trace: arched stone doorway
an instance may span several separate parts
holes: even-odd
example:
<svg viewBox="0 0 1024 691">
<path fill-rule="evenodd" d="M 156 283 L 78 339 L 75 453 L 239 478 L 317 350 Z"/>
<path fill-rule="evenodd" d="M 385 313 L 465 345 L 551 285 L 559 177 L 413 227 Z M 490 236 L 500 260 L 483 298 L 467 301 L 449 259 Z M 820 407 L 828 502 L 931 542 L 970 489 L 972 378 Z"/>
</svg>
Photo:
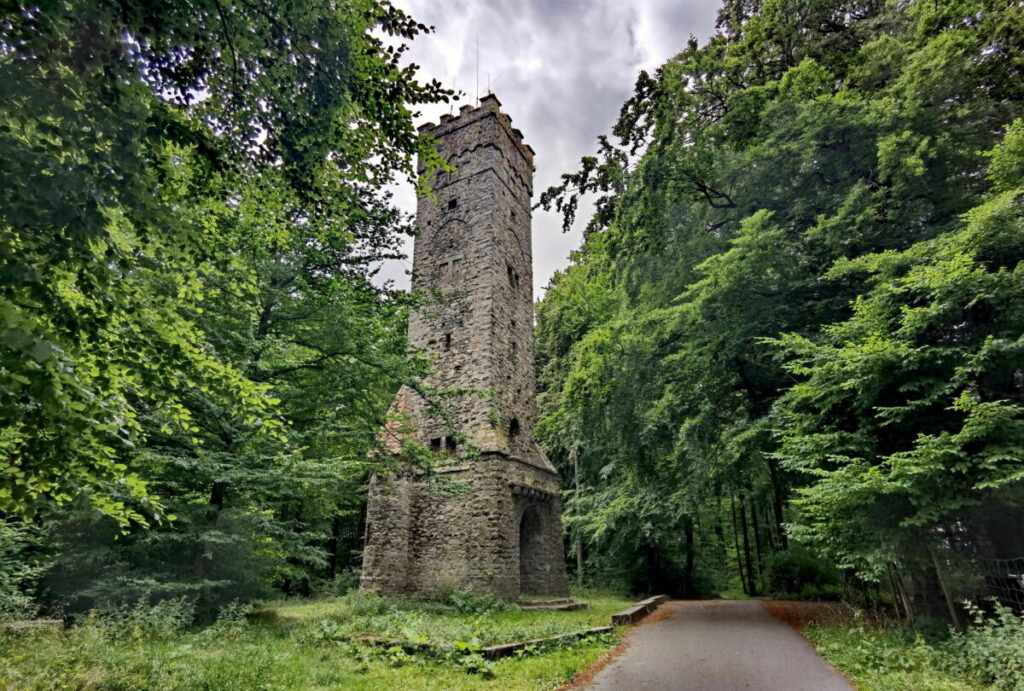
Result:
<svg viewBox="0 0 1024 691">
<path fill-rule="evenodd" d="M 542 513 L 539 507 L 535 505 L 526 506 L 521 518 L 519 528 L 519 559 L 520 593 L 524 595 L 537 594 L 545 594 L 545 573 L 544 568 L 545 562 L 543 533 L 544 523 Z"/>
</svg>

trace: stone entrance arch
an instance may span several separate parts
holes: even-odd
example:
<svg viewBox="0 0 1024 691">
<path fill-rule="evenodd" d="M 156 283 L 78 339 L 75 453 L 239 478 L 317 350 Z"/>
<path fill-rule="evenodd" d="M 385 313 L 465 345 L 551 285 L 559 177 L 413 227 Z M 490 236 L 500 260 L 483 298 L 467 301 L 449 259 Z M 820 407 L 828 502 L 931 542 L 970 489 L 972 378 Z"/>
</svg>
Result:
<svg viewBox="0 0 1024 691">
<path fill-rule="evenodd" d="M 547 583 L 545 566 L 547 556 L 545 552 L 544 527 L 544 519 L 541 509 L 535 503 L 527 506 L 523 512 L 519 525 L 519 559 L 520 593 L 525 595 L 538 594 L 545 594 Z"/>
</svg>

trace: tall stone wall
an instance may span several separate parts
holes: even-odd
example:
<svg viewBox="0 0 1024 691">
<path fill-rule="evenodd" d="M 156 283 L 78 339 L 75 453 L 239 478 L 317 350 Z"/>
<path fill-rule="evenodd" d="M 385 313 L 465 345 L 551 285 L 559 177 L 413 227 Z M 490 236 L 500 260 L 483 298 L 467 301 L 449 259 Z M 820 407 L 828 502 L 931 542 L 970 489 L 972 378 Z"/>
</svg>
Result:
<svg viewBox="0 0 1024 691">
<path fill-rule="evenodd" d="M 440 124 L 421 127 L 421 133 L 439 140 L 440 152 L 456 168 L 433 182 L 434 197 L 420 200 L 417 213 L 418 236 L 415 243 L 413 287 L 431 299 L 410 316 L 409 342 L 436 358 L 429 385 L 470 391 L 449 402 L 455 434 L 446 420 L 431 415 L 425 402 L 409 389 L 400 390 L 395 406 L 413 425 L 412 439 L 434 451 L 443 474 L 466 488 L 462 496 L 445 498 L 432 491 L 419 472 L 411 468 L 393 478 L 376 478 L 371 485 L 361 588 L 395 593 L 468 588 L 511 598 L 526 590 L 534 594 L 567 594 L 557 474 L 535 441 L 531 211 L 533 153 L 493 95 L 483 99 L 479 108 L 464 106 L 458 116 L 443 116 Z"/>
</svg>

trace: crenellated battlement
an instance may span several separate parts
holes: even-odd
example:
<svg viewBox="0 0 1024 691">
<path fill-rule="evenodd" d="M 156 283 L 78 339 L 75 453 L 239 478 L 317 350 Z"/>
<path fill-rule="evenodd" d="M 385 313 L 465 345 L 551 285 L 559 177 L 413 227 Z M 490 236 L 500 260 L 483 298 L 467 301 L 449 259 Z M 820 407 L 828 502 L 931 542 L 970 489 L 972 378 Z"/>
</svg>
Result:
<svg viewBox="0 0 1024 691">
<path fill-rule="evenodd" d="M 510 142 L 522 155 L 528 165 L 531 172 L 535 170 L 534 159 L 535 153 L 531 146 L 525 143 L 523 133 L 513 126 L 510 116 L 500 110 L 501 103 L 494 94 L 489 94 L 480 100 L 480 104 L 477 108 L 467 104 L 461 106 L 458 114 L 445 114 L 440 117 L 440 123 L 427 122 L 418 128 L 421 134 L 441 140 L 447 138 L 456 131 L 485 119 L 493 117 Z"/>
</svg>

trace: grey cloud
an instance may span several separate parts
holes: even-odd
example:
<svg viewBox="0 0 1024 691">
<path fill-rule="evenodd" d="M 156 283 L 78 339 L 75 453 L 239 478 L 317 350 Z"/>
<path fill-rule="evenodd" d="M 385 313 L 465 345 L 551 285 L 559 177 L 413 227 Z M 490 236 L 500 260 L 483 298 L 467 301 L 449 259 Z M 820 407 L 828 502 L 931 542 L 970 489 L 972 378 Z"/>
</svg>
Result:
<svg viewBox="0 0 1024 691">
<path fill-rule="evenodd" d="M 435 26 L 435 32 L 415 40 L 409 58 L 421 66 L 421 78 L 437 78 L 466 92 L 461 103 L 473 103 L 476 89 L 476 43 L 479 36 L 481 96 L 486 91 L 488 74 L 505 110 L 537 153 L 535 188 L 539 191 L 558 181 L 562 173 L 573 170 L 581 157 L 595 150 L 597 136 L 607 132 L 615 120 L 622 102 L 630 96 L 638 71 L 655 68 L 683 48 L 691 34 L 705 41 L 712 33 L 719 0 L 635 0 L 629 3 L 612 0 L 401 0 L 396 3 L 421 22 Z M 560 217 L 540 210 L 534 215 L 534 292 L 539 296 L 553 273 L 567 265 L 569 252 L 578 246 L 586 217 L 582 212 L 573 232 L 562 234 Z M 384 267 L 382 275 L 407 286 L 405 274 L 412 262 Z M 402 206 L 411 212 L 416 206 L 410 185 L 396 191 Z M 450 106 L 438 106 L 424 111 L 421 121 L 436 121 Z"/>
</svg>

